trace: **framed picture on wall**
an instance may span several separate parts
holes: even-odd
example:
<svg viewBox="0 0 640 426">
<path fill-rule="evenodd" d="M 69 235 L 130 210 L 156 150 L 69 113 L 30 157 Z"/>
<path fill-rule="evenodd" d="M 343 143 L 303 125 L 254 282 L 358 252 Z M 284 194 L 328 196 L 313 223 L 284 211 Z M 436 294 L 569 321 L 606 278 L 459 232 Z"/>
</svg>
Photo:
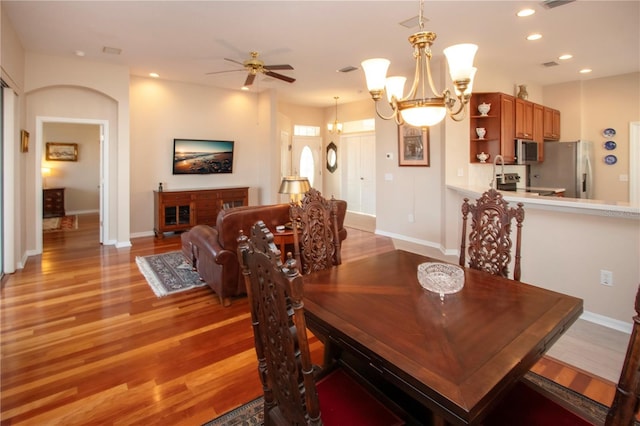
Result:
<svg viewBox="0 0 640 426">
<path fill-rule="evenodd" d="M 417 128 L 404 124 L 398 126 L 398 132 L 399 166 L 430 166 L 429 157 L 429 128 Z"/>
<path fill-rule="evenodd" d="M 46 161 L 77 161 L 78 157 L 78 143 L 62 143 L 46 142 Z"/>
<path fill-rule="evenodd" d="M 28 152 L 29 144 L 29 134 L 30 133 L 25 130 L 21 130 L 21 140 L 20 151 L 24 153 Z"/>
</svg>

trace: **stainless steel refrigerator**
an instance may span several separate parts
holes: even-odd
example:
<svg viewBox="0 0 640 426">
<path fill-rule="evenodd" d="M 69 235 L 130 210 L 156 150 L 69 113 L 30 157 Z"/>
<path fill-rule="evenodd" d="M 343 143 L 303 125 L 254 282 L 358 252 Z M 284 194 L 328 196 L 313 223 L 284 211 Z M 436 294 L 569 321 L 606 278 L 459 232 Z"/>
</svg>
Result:
<svg viewBox="0 0 640 426">
<path fill-rule="evenodd" d="M 570 142 L 544 142 L 544 162 L 530 165 L 529 174 L 529 186 L 537 187 L 565 188 L 565 196 L 573 198 L 592 198 L 593 193 L 592 184 L 593 179 L 592 172 L 592 144 L 587 141 L 574 141 Z"/>
</svg>

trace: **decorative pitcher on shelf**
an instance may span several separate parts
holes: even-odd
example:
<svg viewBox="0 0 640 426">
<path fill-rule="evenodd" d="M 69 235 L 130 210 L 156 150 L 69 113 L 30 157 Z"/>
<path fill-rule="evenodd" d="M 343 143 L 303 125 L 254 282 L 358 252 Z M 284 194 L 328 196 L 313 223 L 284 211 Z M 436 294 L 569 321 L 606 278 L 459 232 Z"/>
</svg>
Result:
<svg viewBox="0 0 640 426">
<path fill-rule="evenodd" d="M 479 105 L 478 106 L 478 110 L 482 116 L 486 116 L 490 110 L 491 106 L 491 104 L 488 104 L 483 102 Z"/>
<path fill-rule="evenodd" d="M 485 162 L 489 159 L 490 155 L 486 153 L 482 152 L 476 155 L 476 156 L 481 163 L 487 163 Z"/>
</svg>

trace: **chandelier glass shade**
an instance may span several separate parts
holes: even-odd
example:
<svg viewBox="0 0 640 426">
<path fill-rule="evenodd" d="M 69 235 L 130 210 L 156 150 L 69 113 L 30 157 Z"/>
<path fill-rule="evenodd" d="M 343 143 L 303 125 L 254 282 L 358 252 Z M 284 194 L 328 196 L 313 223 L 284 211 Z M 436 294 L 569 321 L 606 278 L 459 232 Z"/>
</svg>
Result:
<svg viewBox="0 0 640 426">
<path fill-rule="evenodd" d="M 328 123 L 327 126 L 329 133 L 341 133 L 343 129 L 343 124 L 339 122 L 338 123 L 337 104 L 339 97 L 336 96 L 334 97 L 335 101 L 335 119 L 333 123 Z"/>
<path fill-rule="evenodd" d="M 420 31 L 410 36 L 409 41 L 414 50 L 415 66 L 414 80 L 408 94 L 404 95 L 405 76 L 386 76 L 391 61 L 381 58 L 368 59 L 362 62 L 368 89 L 375 103 L 378 116 L 387 120 L 394 119 L 399 124 L 405 123 L 417 127 L 427 127 L 439 123 L 448 115 L 455 121 L 463 120 L 466 112 L 466 106 L 470 99 L 474 77 L 477 70 L 472 64 L 478 47 L 474 44 L 460 44 L 448 47 L 444 51 L 454 89 L 453 93 L 448 89 L 438 92 L 433 81 L 430 65 L 432 54 L 431 47 L 436 37 L 435 33 L 423 30 L 423 0 L 421 0 L 419 17 Z M 391 116 L 384 116 L 378 109 L 378 102 L 382 97 L 383 91 L 392 110 Z"/>
</svg>

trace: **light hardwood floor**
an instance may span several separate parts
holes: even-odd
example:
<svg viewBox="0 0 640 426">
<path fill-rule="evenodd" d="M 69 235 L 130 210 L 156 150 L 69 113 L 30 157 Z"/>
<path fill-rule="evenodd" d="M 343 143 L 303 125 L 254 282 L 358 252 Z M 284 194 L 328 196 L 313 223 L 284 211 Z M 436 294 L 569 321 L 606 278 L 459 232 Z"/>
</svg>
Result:
<svg viewBox="0 0 640 426">
<path fill-rule="evenodd" d="M 80 215 L 78 230 L 44 234 L 44 254 L 29 258 L 24 269 L 6 277 L 2 282 L 0 304 L 1 337 L 0 346 L 0 424 L 49 425 L 113 424 L 176 425 L 199 425 L 260 395 L 247 298 L 235 298 L 230 308 L 224 308 L 208 287 L 157 299 L 137 269 L 135 257 L 180 249 L 180 237 L 170 237 L 160 240 L 150 237 L 133 239 L 131 248 L 118 249 L 98 244 L 97 216 Z M 533 370 L 605 404 L 610 404 L 614 391 L 613 383 L 547 357 L 542 359 Z M 393 249 L 391 239 L 350 228 L 342 252 L 344 262 Z M 322 343 L 310 338 L 315 363 L 321 361 Z"/>
</svg>

